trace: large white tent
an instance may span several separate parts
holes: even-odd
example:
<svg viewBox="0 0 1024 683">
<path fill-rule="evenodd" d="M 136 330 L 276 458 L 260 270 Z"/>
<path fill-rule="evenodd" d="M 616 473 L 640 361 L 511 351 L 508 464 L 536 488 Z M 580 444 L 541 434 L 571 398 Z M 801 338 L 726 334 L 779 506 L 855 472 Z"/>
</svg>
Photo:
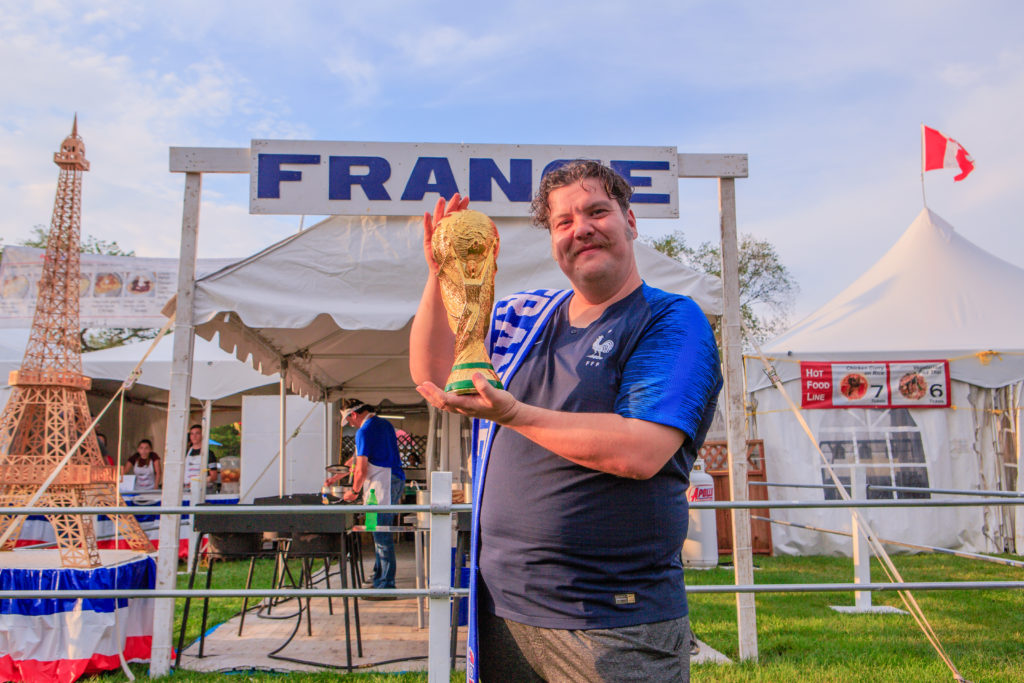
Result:
<svg viewBox="0 0 1024 683">
<path fill-rule="evenodd" d="M 202 401 L 219 399 L 241 393 L 245 391 L 276 382 L 226 353 L 215 344 L 200 338 L 195 341 L 191 390 L 192 398 Z M 123 380 L 142 357 L 152 342 L 143 341 L 82 354 L 84 374 L 94 379 Z M 166 334 L 152 351 L 141 368 L 136 384 L 165 392 L 169 390 L 173 343 L 173 334 Z"/>
<path fill-rule="evenodd" d="M 949 360 L 952 406 L 946 408 L 876 410 L 857 408 L 802 411 L 818 442 L 846 475 L 859 466 L 869 481 L 947 489 L 1015 490 L 1019 455 L 1014 412 L 1019 409 L 1024 360 L 1024 270 L 974 245 L 934 212 L 925 208 L 896 243 L 876 264 L 828 303 L 764 347 L 791 398 L 800 405 L 800 361 L 858 362 L 862 361 Z M 1011 548 L 1014 540 L 1014 514 L 1011 508 L 977 507 L 874 510 L 867 513 L 882 538 L 992 552 Z M 818 455 L 784 401 L 766 379 L 759 359 L 747 358 L 746 368 L 753 413 L 751 433 L 765 442 L 769 479 L 778 483 L 827 484 Z M 776 551 L 786 553 L 849 552 L 849 541 L 840 537 L 774 525 L 773 541 Z M 773 512 L 773 518 L 835 529 L 849 529 L 849 513 L 829 510 Z M 769 489 L 772 500 L 799 497 L 794 489 Z M 890 493 L 872 492 L 871 497 L 890 497 Z"/>
<path fill-rule="evenodd" d="M 222 350 L 213 342 L 196 339 L 193 363 L 192 397 L 194 401 L 214 401 L 218 409 L 214 413 L 214 424 L 237 420 L 240 414 L 241 394 L 271 385 L 270 391 L 276 390 L 277 380 L 262 374 Z M 173 335 L 167 334 L 156 346 L 141 367 L 141 373 L 128 393 L 122 437 L 127 456 L 140 438 L 150 438 L 161 449 L 166 429 L 166 407 L 170 382 Z M 82 354 L 83 373 L 93 380 L 93 388 L 89 393 L 90 409 L 96 414 L 143 357 L 152 342 L 148 340 Z M 18 369 L 22 360 L 30 331 L 26 329 L 0 329 L 0 376 L 6 379 L 10 371 Z M 116 435 L 120 432 L 118 410 L 114 408 L 101 419 L 98 429 L 107 434 L 112 454 Z M 5 383 L 0 389 L 0 409 L 5 402 L 10 389 Z M 201 404 L 193 403 L 197 418 L 201 413 Z"/>
<path fill-rule="evenodd" d="M 278 373 L 284 361 L 289 389 L 314 400 L 334 400 L 341 396 L 356 396 L 368 401 L 420 402 L 408 372 L 408 331 L 428 273 L 423 258 L 422 219 L 335 216 L 196 282 L 194 318 L 198 334 L 210 340 L 217 334 L 221 347 L 268 373 Z M 518 219 L 501 221 L 496 297 L 527 289 L 568 287 L 568 282 L 551 257 L 548 234 Z M 720 315 L 722 308 L 720 280 L 689 269 L 639 242 L 636 247 L 641 276 L 651 285 L 691 296 L 710 317 Z"/>
</svg>

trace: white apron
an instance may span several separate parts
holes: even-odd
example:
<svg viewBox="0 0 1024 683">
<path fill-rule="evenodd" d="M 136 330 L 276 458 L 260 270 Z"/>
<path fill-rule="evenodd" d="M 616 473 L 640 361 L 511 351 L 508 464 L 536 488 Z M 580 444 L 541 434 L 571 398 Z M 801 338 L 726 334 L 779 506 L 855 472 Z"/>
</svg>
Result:
<svg viewBox="0 0 1024 683">
<path fill-rule="evenodd" d="M 375 491 L 376 503 L 382 505 L 387 505 L 391 504 L 391 468 L 385 467 L 379 467 L 368 463 L 366 478 L 362 487 L 363 493 L 363 504 L 369 504 L 370 493 L 371 489 Z"/>
<path fill-rule="evenodd" d="M 135 490 L 151 490 L 156 488 L 156 483 L 154 462 L 151 458 L 146 465 L 140 465 L 138 460 L 133 467 L 133 473 L 136 477 L 135 484 Z"/>
</svg>

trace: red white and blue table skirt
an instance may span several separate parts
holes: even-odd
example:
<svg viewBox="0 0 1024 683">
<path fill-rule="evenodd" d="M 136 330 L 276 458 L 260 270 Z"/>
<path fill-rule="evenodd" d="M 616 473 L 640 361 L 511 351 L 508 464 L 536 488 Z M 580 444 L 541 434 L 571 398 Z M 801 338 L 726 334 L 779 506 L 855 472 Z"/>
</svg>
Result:
<svg viewBox="0 0 1024 683">
<path fill-rule="evenodd" d="M 39 683 L 71 683 L 82 675 L 120 668 L 120 653 L 128 661 L 148 661 L 151 649 L 154 599 L 52 599 L 41 597 L 34 599 L 0 599 L 0 680 Z M 22 550 L 1 553 L 0 590 L 67 590 L 146 589 L 155 587 L 156 565 L 150 556 L 123 550 L 101 550 L 102 567 L 92 569 L 61 568 L 58 550 Z"/>
<path fill-rule="evenodd" d="M 20 548 L 36 546 L 42 544 L 54 544 L 56 540 L 52 526 L 44 516 L 27 516 L 23 524 L 16 546 Z M 129 549 L 126 539 L 117 537 L 114 522 L 104 515 L 98 515 L 95 519 L 95 532 L 97 539 L 97 546 L 101 549 Z M 138 507 L 142 508 L 160 505 L 160 492 L 140 494 L 125 493 L 122 500 L 125 506 Z M 135 516 L 141 527 L 153 543 L 154 547 L 158 546 L 159 515 L 151 514 L 140 514 Z M 183 515 L 179 535 L 179 557 L 183 559 L 187 558 L 189 533 L 191 528 L 191 516 Z M 211 494 L 206 497 L 205 504 L 209 505 L 224 504 L 237 504 L 239 500 L 238 494 Z M 190 505 L 187 495 L 181 505 Z"/>
</svg>

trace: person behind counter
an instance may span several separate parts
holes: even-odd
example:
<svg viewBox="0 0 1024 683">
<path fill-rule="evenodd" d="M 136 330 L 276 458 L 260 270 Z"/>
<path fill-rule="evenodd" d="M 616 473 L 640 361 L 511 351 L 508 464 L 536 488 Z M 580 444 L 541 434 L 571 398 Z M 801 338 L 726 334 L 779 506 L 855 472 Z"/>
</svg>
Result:
<svg viewBox="0 0 1024 683">
<path fill-rule="evenodd" d="M 192 478 L 198 476 L 202 467 L 202 457 L 203 429 L 201 425 L 196 424 L 190 427 L 188 435 L 188 448 L 185 459 L 185 470 L 184 485 L 187 489 Z M 209 448 L 208 452 L 207 479 L 207 486 L 216 485 L 219 468 L 218 460 L 213 450 Z"/>
<path fill-rule="evenodd" d="M 105 435 L 101 432 L 96 432 L 95 434 L 99 447 L 101 455 L 108 466 L 115 466 L 115 463 L 113 459 L 109 454 L 107 448 L 107 440 Z"/>
<path fill-rule="evenodd" d="M 129 458 L 124 467 L 123 473 L 127 475 L 135 475 L 135 491 L 153 490 L 159 487 L 162 480 L 162 470 L 160 456 L 153 451 L 152 442 L 148 439 L 143 439 L 138 443 L 135 453 Z"/>
</svg>

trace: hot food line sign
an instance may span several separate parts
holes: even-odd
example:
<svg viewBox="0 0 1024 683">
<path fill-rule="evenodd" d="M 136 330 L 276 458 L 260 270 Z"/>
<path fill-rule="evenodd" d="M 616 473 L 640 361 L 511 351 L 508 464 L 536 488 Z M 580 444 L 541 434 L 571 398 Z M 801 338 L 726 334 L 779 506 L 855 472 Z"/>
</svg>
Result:
<svg viewBox="0 0 1024 683">
<path fill-rule="evenodd" d="M 300 141 L 296 140 L 252 140 L 250 148 L 250 213 L 264 214 L 415 216 L 433 208 L 439 196 L 449 197 L 457 192 L 469 197 L 475 208 L 495 217 L 528 217 L 529 205 L 541 177 L 547 171 L 573 159 L 584 158 L 605 162 L 622 175 L 635 188 L 630 205 L 639 218 L 678 218 L 678 156 L 676 147 L 578 146 Z"/>
<path fill-rule="evenodd" d="M 802 408 L 807 409 L 850 408 L 907 408 L 948 407 L 950 403 L 948 360 L 926 360 L 922 361 L 862 362 L 800 362 Z"/>
</svg>

